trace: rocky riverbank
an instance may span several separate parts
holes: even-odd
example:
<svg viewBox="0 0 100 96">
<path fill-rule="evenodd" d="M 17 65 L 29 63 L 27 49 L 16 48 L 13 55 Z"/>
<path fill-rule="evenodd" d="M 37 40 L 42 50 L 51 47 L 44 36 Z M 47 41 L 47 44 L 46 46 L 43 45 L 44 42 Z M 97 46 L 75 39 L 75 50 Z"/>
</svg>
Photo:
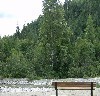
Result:
<svg viewBox="0 0 100 96">
<path fill-rule="evenodd" d="M 57 81 L 63 81 L 72 82 L 70 81 L 75 82 L 96 82 L 98 86 L 99 87 L 100 83 L 100 78 L 90 78 L 86 79 L 80 78 L 69 78 L 67 79 L 46 79 L 38 80 L 30 81 L 27 79 L 4 79 L 0 80 L 0 96 L 55 96 L 55 89 L 51 86 L 52 82 Z M 72 91 L 74 90 L 67 90 L 63 91 L 59 90 L 59 95 L 62 96 L 90 96 L 90 90 L 88 91 L 87 89 L 86 91 L 78 90 Z M 100 88 L 98 88 L 97 87 L 94 91 L 94 96 L 100 96 Z"/>
</svg>

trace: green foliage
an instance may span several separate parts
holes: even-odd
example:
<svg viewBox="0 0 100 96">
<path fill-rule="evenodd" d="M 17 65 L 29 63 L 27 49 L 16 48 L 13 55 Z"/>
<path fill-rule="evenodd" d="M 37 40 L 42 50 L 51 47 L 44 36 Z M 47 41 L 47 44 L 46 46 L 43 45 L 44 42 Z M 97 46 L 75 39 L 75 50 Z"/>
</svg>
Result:
<svg viewBox="0 0 100 96">
<path fill-rule="evenodd" d="M 92 18 L 90 14 L 87 20 L 85 31 L 85 38 L 89 40 L 90 42 L 94 43 L 96 38 L 95 37 L 96 32 L 95 31 Z"/>
<path fill-rule="evenodd" d="M 28 78 L 31 80 L 35 79 L 50 78 L 62 78 L 73 77 L 71 78 L 78 77 L 84 78 L 100 76 L 100 11 L 99 0 L 65 0 L 65 4 L 63 5 L 58 1 L 60 0 L 44 0 L 43 3 L 43 15 L 40 15 L 37 19 L 37 20 L 31 22 L 26 25 L 24 25 L 22 30 L 19 29 L 19 26 L 17 26 L 16 33 L 12 36 L 6 36 L 2 38 L 0 36 L 0 78 Z"/>
</svg>

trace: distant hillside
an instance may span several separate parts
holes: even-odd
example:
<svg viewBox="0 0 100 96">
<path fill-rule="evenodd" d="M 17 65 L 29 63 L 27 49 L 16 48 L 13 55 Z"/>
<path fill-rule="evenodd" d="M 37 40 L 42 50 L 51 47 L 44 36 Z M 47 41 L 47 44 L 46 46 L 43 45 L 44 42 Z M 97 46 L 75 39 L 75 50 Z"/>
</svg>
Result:
<svg viewBox="0 0 100 96">
<path fill-rule="evenodd" d="M 91 77 L 95 77 L 100 76 L 100 5 L 100 0 L 65 0 L 65 1 L 64 5 L 60 4 L 61 3 L 56 0 L 49 0 L 51 1 L 44 0 L 43 5 L 43 15 L 38 17 L 37 20 L 31 22 L 26 25 L 24 25 L 22 30 L 21 31 L 18 25 L 16 31 L 16 32 L 13 36 L 9 36 L 1 38 L 0 39 L 0 77 L 5 78 L 28 78 L 32 79 L 51 78 L 76 78 Z"/>
</svg>

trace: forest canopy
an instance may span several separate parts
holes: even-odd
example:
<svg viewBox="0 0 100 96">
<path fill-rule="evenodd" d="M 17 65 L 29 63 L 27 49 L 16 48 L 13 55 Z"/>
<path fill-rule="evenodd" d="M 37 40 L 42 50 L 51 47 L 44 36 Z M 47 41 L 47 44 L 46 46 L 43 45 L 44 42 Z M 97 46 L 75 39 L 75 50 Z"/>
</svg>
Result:
<svg viewBox="0 0 100 96">
<path fill-rule="evenodd" d="M 49 78 L 74 78 L 95 77 L 100 76 L 100 0 L 65 0 L 65 2 L 63 5 L 57 0 L 44 0 L 43 3 L 43 15 L 40 15 L 37 19 L 37 20 L 31 22 L 26 25 L 24 25 L 22 30 L 21 31 L 18 25 L 16 28 L 16 33 L 12 36 L 6 36 L 2 38 L 0 38 L 0 77 L 5 78 L 22 78 L 39 79 L 44 78 L 42 79 Z"/>
</svg>

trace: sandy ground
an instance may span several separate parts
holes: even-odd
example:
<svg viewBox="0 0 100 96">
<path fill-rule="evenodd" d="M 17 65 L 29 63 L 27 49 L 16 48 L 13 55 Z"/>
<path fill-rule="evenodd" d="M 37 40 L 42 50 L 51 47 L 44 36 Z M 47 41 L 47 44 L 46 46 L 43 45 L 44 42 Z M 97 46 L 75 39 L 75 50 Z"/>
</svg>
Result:
<svg viewBox="0 0 100 96">
<path fill-rule="evenodd" d="M 16 92 L 14 91 L 10 92 L 12 91 L 6 92 L 0 92 L 0 96 L 56 96 L 55 93 L 56 95 L 55 90 L 56 89 L 51 88 L 53 89 L 48 90 L 50 89 L 46 90 L 40 89 L 39 91 L 37 90 L 38 91 L 34 90 L 36 91 L 32 90 L 29 92 L 26 91 L 25 93 L 25 91 L 21 92 Z M 58 96 L 91 96 L 90 90 L 59 90 L 58 92 Z M 93 92 L 94 95 L 92 96 L 100 96 L 100 88 L 96 88 Z"/>
</svg>

